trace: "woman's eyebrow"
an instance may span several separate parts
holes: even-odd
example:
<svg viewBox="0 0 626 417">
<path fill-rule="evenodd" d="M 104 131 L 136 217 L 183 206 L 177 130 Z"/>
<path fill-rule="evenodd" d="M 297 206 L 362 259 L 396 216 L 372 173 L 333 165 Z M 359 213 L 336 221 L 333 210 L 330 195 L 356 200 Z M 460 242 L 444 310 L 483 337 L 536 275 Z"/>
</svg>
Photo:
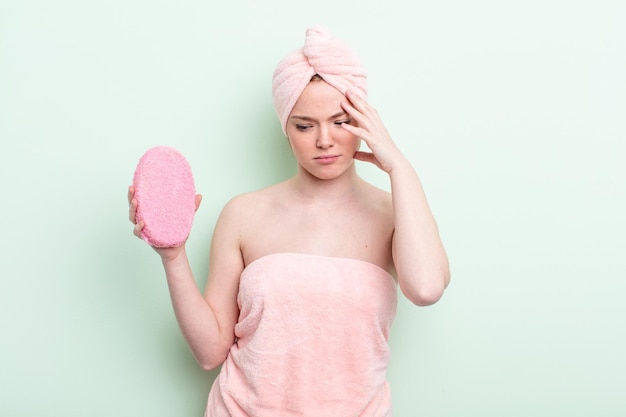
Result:
<svg viewBox="0 0 626 417">
<path fill-rule="evenodd" d="M 316 119 L 306 116 L 302 116 L 294 115 L 290 117 L 292 118 L 290 119 L 298 119 L 306 121 L 313 121 Z"/>
<path fill-rule="evenodd" d="M 292 118 L 290 119 L 298 119 L 306 121 L 316 121 L 316 119 L 308 116 L 304 116 L 294 115 L 290 117 Z M 347 115 L 346 111 L 341 111 L 329 117 L 329 120 L 338 118 Z"/>
<path fill-rule="evenodd" d="M 333 119 L 341 117 L 346 115 L 348 114 L 344 111 L 342 111 L 340 112 L 335 114 L 330 117 L 330 119 Z"/>
</svg>

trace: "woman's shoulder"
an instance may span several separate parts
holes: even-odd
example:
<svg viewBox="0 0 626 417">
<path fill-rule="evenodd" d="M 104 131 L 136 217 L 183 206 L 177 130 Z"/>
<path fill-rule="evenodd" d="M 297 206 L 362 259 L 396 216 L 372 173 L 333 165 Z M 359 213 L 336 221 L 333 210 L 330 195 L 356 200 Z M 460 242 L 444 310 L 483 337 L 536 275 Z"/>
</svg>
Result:
<svg viewBox="0 0 626 417">
<path fill-rule="evenodd" d="M 239 194 L 231 198 L 224 207 L 223 212 L 232 213 L 237 213 L 245 216 L 252 212 L 257 212 L 262 209 L 262 208 L 272 204 L 275 200 L 280 200 L 280 195 L 284 193 L 285 184 L 284 182 L 260 189 Z"/>
<path fill-rule="evenodd" d="M 364 198 L 365 204 L 375 209 L 380 210 L 384 212 L 392 212 L 392 197 L 390 192 L 376 186 L 368 182 L 363 181 Z"/>
</svg>

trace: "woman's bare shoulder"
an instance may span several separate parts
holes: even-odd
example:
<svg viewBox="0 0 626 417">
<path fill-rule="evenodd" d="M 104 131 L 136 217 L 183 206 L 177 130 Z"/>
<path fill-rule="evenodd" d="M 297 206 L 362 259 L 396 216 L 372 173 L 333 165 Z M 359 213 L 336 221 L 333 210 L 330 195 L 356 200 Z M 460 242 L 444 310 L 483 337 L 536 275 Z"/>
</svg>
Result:
<svg viewBox="0 0 626 417">
<path fill-rule="evenodd" d="M 391 214 L 393 210 L 392 198 L 391 193 L 367 182 L 364 182 L 364 188 L 365 202 L 368 206 L 373 208 L 381 213 L 386 213 Z"/>
<path fill-rule="evenodd" d="M 237 195 L 230 199 L 223 208 L 216 226 L 216 230 L 223 230 L 225 235 L 233 237 L 236 241 L 246 264 L 259 257 L 260 248 L 266 248 L 266 242 L 263 238 L 269 236 L 268 229 L 264 232 L 263 228 L 272 227 L 280 216 L 280 210 L 276 210 L 277 206 L 281 204 L 285 189 L 283 184 L 277 184 L 272 186 L 258 190 Z"/>
<path fill-rule="evenodd" d="M 285 192 L 286 183 L 285 182 L 266 187 L 261 189 L 240 194 L 233 197 L 227 202 L 222 211 L 227 215 L 234 215 L 238 217 L 248 218 L 263 211 L 263 209 L 274 204 L 276 200 L 280 200 L 280 196 Z"/>
</svg>

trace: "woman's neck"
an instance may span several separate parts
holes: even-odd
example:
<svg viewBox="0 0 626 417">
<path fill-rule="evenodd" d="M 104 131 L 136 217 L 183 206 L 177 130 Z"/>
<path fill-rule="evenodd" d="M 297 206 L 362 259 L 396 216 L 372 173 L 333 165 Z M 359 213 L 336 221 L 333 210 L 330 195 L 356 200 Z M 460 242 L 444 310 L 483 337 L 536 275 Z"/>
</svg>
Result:
<svg viewBox="0 0 626 417">
<path fill-rule="evenodd" d="M 292 189 L 297 197 L 303 200 L 314 203 L 335 203 L 354 198 L 362 188 L 363 181 L 358 175 L 353 165 L 351 169 L 345 172 L 341 176 L 331 179 L 321 179 L 312 175 L 301 168 L 299 168 L 298 172 L 290 181 Z"/>
</svg>

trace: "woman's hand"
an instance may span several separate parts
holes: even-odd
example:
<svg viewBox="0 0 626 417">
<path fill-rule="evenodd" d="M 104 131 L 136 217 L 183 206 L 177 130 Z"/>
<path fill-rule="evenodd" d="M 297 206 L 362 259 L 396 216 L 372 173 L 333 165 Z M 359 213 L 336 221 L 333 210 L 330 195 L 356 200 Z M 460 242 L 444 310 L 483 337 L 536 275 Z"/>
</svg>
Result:
<svg viewBox="0 0 626 417">
<path fill-rule="evenodd" d="M 134 225 L 133 234 L 139 238 L 141 238 L 141 233 L 145 225 L 143 221 L 137 222 L 136 219 L 136 214 L 138 206 L 138 201 L 134 196 L 135 190 L 133 186 L 129 186 L 128 192 L 129 212 L 129 219 Z M 184 243 L 178 247 L 164 248 L 159 248 L 152 246 L 155 251 L 162 257 L 163 261 L 171 260 L 177 257 L 180 252 L 184 250 Z M 202 198 L 200 194 L 195 195 L 196 212 L 200 205 Z"/>
<path fill-rule="evenodd" d="M 364 140 L 372 152 L 357 151 L 354 156 L 355 159 L 372 163 L 387 173 L 391 173 L 397 163 L 406 160 L 395 144 L 379 116 L 377 111 L 364 100 L 350 91 L 346 91 L 346 97 L 349 102 L 343 102 L 342 107 L 357 124 L 353 125 L 346 123 L 342 124 L 342 127 Z"/>
</svg>

